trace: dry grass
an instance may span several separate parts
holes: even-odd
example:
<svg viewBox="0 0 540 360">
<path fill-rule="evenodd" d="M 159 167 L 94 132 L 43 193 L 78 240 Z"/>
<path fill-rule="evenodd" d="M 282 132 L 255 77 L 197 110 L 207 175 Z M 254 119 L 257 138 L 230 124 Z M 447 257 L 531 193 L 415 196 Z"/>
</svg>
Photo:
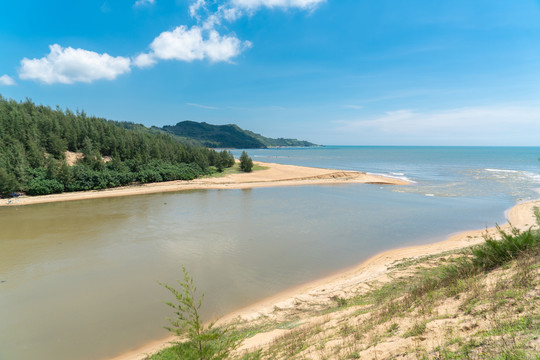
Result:
<svg viewBox="0 0 540 360">
<path fill-rule="evenodd" d="M 324 309 L 317 307 L 305 312 L 306 323 L 254 349 L 244 350 L 234 356 L 239 359 L 540 359 L 540 249 L 536 245 L 519 248 L 512 254 L 501 250 L 501 243 L 496 243 L 494 249 L 501 254 L 498 264 L 489 249 L 478 247 L 407 262 L 393 268 L 392 280 L 384 284 L 372 282 L 370 291 L 359 291 L 358 295 L 351 297 L 332 297 Z M 515 244 L 515 238 L 523 233 L 513 233 L 511 244 Z M 534 237 L 540 235 L 534 230 Z"/>
</svg>

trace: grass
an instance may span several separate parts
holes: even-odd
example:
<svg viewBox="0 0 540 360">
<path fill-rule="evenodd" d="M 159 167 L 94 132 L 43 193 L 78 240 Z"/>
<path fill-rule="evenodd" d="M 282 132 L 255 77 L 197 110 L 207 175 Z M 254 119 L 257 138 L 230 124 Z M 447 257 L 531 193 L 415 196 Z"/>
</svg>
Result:
<svg viewBox="0 0 540 360">
<path fill-rule="evenodd" d="M 239 162 L 235 164 L 235 165 L 229 168 L 225 168 L 222 172 L 218 172 L 216 168 L 214 167 L 213 167 L 214 172 L 210 175 L 204 176 L 206 178 L 212 178 L 223 177 L 227 175 L 234 174 L 239 174 L 244 173 L 240 168 Z M 260 165 L 258 164 L 254 164 L 252 171 L 258 171 L 265 170 L 269 169 L 269 167 Z"/>
</svg>

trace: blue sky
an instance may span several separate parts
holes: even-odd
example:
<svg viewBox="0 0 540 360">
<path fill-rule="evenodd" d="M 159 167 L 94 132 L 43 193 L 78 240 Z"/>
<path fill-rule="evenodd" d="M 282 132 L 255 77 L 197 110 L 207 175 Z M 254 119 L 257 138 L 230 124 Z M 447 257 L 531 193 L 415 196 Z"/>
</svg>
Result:
<svg viewBox="0 0 540 360">
<path fill-rule="evenodd" d="M 3 3 L 0 15 L 0 95 L 20 101 L 28 97 L 36 103 L 67 108 L 110 119 L 162 126 L 188 119 L 216 124 L 232 123 L 267 136 L 306 139 L 320 144 L 355 145 L 540 145 L 540 1 L 461 0 L 443 1 L 425 0 L 114 0 L 60 1 L 17 0 Z"/>
</svg>

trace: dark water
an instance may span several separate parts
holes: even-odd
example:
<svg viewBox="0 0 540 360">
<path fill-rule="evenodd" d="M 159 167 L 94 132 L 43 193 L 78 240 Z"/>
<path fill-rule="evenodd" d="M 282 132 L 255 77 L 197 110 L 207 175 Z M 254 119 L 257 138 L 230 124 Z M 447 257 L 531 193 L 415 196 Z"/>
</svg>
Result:
<svg viewBox="0 0 540 360">
<path fill-rule="evenodd" d="M 209 190 L 0 208 L 0 359 L 104 359 L 168 335 L 162 328 L 171 314 L 162 301 L 170 299 L 168 293 L 156 281 L 172 284 L 181 277 L 180 264 L 184 264 L 194 278 L 200 290 L 205 292 L 205 318 L 211 319 L 275 293 L 353 265 L 381 251 L 392 248 L 441 240 L 448 234 L 465 229 L 480 228 L 504 222 L 503 212 L 521 198 L 534 195 L 536 158 L 512 169 L 504 162 L 468 168 L 461 163 L 435 167 L 431 173 L 417 175 L 412 169 L 425 168 L 427 160 L 417 156 L 415 164 L 399 166 L 381 153 L 381 163 L 396 167 L 385 170 L 372 164 L 369 171 L 401 174 L 417 182 L 409 187 L 366 185 L 315 186 L 242 190 Z M 507 192 L 490 189 L 480 192 L 461 191 L 467 181 L 481 190 L 478 181 L 499 184 Z M 320 159 L 306 165 L 337 168 L 357 168 L 356 163 L 348 167 Z M 278 162 L 271 151 L 284 154 L 281 150 L 266 150 L 267 157 L 259 160 Z M 479 176 L 484 180 L 462 180 L 460 176 L 469 179 Z M 290 153 L 286 159 L 295 159 Z"/>
</svg>

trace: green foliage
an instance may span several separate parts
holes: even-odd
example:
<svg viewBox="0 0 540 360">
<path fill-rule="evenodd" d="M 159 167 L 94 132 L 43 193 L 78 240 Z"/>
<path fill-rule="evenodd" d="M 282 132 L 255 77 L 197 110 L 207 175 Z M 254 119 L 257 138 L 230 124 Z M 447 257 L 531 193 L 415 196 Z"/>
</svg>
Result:
<svg viewBox="0 0 540 360">
<path fill-rule="evenodd" d="M 4 168 L 0 168 L 0 195 L 6 195 L 17 190 L 17 181 L 14 175 L 10 174 L 8 174 L 6 170 Z"/>
<path fill-rule="evenodd" d="M 487 271 L 499 266 L 515 258 L 524 253 L 540 246 L 539 237 L 538 232 L 530 230 L 522 232 L 515 228 L 512 228 L 511 233 L 506 233 L 498 227 L 497 228 L 502 240 L 498 241 L 488 237 L 485 238 L 485 243 L 478 247 L 472 250 L 474 256 L 473 261 L 473 266 L 478 270 Z"/>
<path fill-rule="evenodd" d="M 281 138 L 277 139 L 268 138 L 250 131 L 242 129 L 236 125 L 231 124 L 225 125 L 212 125 L 204 122 L 200 123 L 192 121 L 182 121 L 173 126 L 164 126 L 161 130 L 175 135 L 179 137 L 184 141 L 187 139 L 194 140 L 205 147 L 216 148 L 261 148 L 283 146 L 317 146 L 307 141 L 301 141 L 294 139 L 285 139 Z"/>
<path fill-rule="evenodd" d="M 216 151 L 200 147 L 195 147 L 178 142 L 175 137 L 162 131 L 153 130 L 138 124 L 109 121 L 101 118 L 87 116 L 84 112 L 75 114 L 68 110 L 64 111 L 34 104 L 30 100 L 20 103 L 0 97 L 0 195 L 6 196 L 13 192 L 26 192 L 33 195 L 52 193 L 64 191 L 76 191 L 107 188 L 138 182 L 142 183 L 175 180 L 189 180 L 209 173 L 210 166 L 215 166 L 221 169 L 232 166 L 235 160 L 230 153 Z M 74 166 L 69 166 L 64 160 L 66 151 L 82 153 L 84 157 Z M 114 158 L 112 162 L 106 164 L 102 158 L 106 156 Z"/>
<path fill-rule="evenodd" d="M 423 276 L 412 287 L 408 296 L 411 299 L 418 299 L 432 291 L 447 286 L 454 287 L 459 285 L 464 280 L 482 272 L 486 272 L 503 265 L 514 259 L 522 257 L 527 254 L 540 251 L 540 231 L 531 229 L 524 231 L 512 227 L 510 232 L 506 232 L 499 227 L 497 227 L 501 240 L 496 240 L 486 234 L 484 243 L 472 248 L 467 256 L 459 258 L 452 264 L 437 267 L 424 272 Z"/>
<path fill-rule="evenodd" d="M 205 325 L 201 319 L 200 311 L 202 304 L 204 294 L 197 298 L 196 294 L 197 290 L 194 284 L 193 279 L 188 273 L 183 265 L 182 267 L 183 275 L 183 281 L 178 281 L 179 289 L 160 283 L 174 295 L 176 301 L 165 303 L 174 310 L 175 318 L 169 318 L 170 326 L 165 328 L 177 336 L 186 336 L 188 341 L 180 343 L 173 348 L 175 357 L 171 357 L 171 359 L 183 359 L 214 360 L 225 359 L 229 354 L 237 345 L 240 339 L 236 336 L 228 328 L 215 328 L 213 324 Z"/>
<path fill-rule="evenodd" d="M 240 157 L 240 169 L 245 172 L 251 172 L 253 168 L 253 162 L 252 160 L 245 151 L 243 151 Z"/>
</svg>

